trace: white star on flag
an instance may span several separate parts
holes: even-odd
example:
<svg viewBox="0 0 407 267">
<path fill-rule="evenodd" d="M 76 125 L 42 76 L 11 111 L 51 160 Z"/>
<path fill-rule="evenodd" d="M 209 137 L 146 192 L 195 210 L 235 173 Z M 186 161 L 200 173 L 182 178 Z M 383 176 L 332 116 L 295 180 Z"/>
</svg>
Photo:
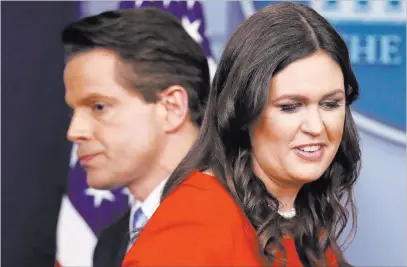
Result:
<svg viewBox="0 0 407 267">
<path fill-rule="evenodd" d="M 191 23 L 189 20 L 186 16 L 183 16 L 181 22 L 184 28 L 187 32 L 196 42 L 200 44 L 201 43 L 203 39 L 199 32 L 199 29 L 201 22 L 200 20 L 196 20 Z"/>
<path fill-rule="evenodd" d="M 163 0 L 163 4 L 164 8 L 168 8 L 172 0 Z"/>
<path fill-rule="evenodd" d="M 135 0 L 135 7 L 137 7 L 138 8 L 139 6 L 140 8 L 143 2 L 143 0 Z"/>
<path fill-rule="evenodd" d="M 194 7 L 196 0 L 187 0 L 187 7 L 188 9 L 192 9 Z"/>
<path fill-rule="evenodd" d="M 90 187 L 86 189 L 85 192 L 86 195 L 94 197 L 94 205 L 95 207 L 99 207 L 101 205 L 102 201 L 106 199 L 107 200 L 111 201 L 111 202 L 115 200 L 115 196 L 108 190 L 98 190 Z"/>
</svg>

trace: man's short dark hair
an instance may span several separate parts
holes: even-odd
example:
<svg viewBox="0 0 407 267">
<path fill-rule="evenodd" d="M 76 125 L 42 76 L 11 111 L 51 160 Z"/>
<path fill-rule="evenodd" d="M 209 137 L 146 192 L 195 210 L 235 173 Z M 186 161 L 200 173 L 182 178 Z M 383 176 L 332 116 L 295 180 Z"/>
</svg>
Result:
<svg viewBox="0 0 407 267">
<path fill-rule="evenodd" d="M 138 9 L 126 9 L 104 12 L 98 15 L 87 17 L 68 25 L 63 31 L 62 38 L 65 50 L 66 61 L 78 53 L 89 51 L 95 48 L 104 48 L 118 53 L 123 64 L 119 66 L 118 72 L 120 80 L 140 92 L 147 102 L 155 102 L 157 98 L 157 93 L 173 85 L 180 85 L 187 91 L 189 103 L 189 111 L 192 122 L 200 127 L 209 93 L 210 83 L 209 71 L 207 59 L 200 45 L 192 39 L 175 16 L 157 8 L 140 8 Z"/>
</svg>

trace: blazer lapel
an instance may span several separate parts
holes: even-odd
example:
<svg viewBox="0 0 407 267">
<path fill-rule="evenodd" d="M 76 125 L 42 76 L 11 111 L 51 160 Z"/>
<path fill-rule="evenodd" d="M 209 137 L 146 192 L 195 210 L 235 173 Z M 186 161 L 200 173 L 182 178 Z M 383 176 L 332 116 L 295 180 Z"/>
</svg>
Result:
<svg viewBox="0 0 407 267">
<path fill-rule="evenodd" d="M 119 248 L 117 251 L 113 266 L 111 267 L 121 267 L 122 263 L 122 262 L 127 251 L 127 248 L 129 240 L 129 233 L 128 224 L 130 216 L 130 212 L 129 212 L 123 217 L 123 221 L 120 222 L 120 232 L 118 233 L 119 243 Z M 113 251 L 117 250 L 113 247 Z"/>
</svg>

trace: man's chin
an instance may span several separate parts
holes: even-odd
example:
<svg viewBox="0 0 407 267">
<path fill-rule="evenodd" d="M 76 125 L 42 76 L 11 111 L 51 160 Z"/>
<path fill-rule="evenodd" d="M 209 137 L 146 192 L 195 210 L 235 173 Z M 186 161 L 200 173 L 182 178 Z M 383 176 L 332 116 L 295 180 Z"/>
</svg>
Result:
<svg viewBox="0 0 407 267">
<path fill-rule="evenodd" d="M 100 190 L 113 190 L 117 188 L 118 187 L 116 184 L 112 183 L 112 180 L 107 177 L 93 177 L 89 175 L 87 177 L 87 183 L 89 187 Z"/>
</svg>

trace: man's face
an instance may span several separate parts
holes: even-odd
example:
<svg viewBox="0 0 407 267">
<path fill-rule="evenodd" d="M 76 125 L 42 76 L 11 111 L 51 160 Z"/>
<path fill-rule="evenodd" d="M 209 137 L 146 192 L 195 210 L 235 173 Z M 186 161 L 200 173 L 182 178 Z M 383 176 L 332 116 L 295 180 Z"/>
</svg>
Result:
<svg viewBox="0 0 407 267">
<path fill-rule="evenodd" d="M 100 189 L 110 189 L 127 186 L 145 174 L 154 163 L 155 158 L 159 154 L 162 136 L 163 132 L 161 128 L 156 104 L 145 102 L 142 96 L 132 89 L 126 88 L 117 81 L 117 65 L 121 63 L 119 56 L 111 51 L 102 48 L 76 54 L 67 64 L 64 73 L 64 81 L 66 89 L 65 99 L 67 103 L 73 110 L 73 115 L 67 135 L 69 140 L 78 144 L 77 156 L 80 163 L 85 169 L 87 173 L 87 181 L 90 187 Z"/>
</svg>

